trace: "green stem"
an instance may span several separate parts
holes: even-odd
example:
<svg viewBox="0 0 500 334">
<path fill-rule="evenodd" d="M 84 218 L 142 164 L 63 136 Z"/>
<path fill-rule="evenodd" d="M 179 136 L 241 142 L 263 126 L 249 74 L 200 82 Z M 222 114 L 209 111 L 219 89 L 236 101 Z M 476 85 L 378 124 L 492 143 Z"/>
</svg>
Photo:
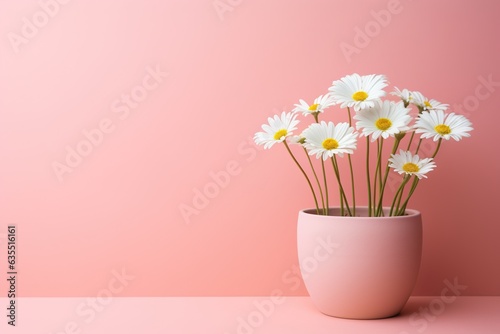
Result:
<svg viewBox="0 0 500 334">
<path fill-rule="evenodd" d="M 369 150 L 370 144 L 369 138 L 367 135 L 366 139 L 367 143 L 366 151 L 366 171 L 367 179 L 368 199 L 368 211 L 370 218 L 372 215 L 372 208 L 371 189 L 370 170 Z"/>
<path fill-rule="evenodd" d="M 407 149 L 407 151 L 410 151 L 411 146 L 413 138 L 414 138 L 415 134 L 415 132 L 412 132 L 412 134 L 409 141 Z"/>
<path fill-rule="evenodd" d="M 340 215 L 343 216 L 344 216 L 344 210 L 345 212 L 344 205 L 344 199 L 342 195 L 342 191 L 339 186 L 339 191 L 340 207 Z"/>
<path fill-rule="evenodd" d="M 347 198 L 346 197 L 341 181 L 338 165 L 336 158 L 336 156 L 334 155 L 331 160 L 335 174 L 336 175 L 340 190 L 341 196 L 341 203 L 342 201 L 342 197 L 346 204 L 346 208 L 349 216 L 352 216 L 351 210 L 350 210 Z M 342 211 L 341 213 L 342 217 L 344 214 Z"/>
<path fill-rule="evenodd" d="M 329 215 L 329 201 L 328 188 L 327 184 L 326 173 L 324 163 L 324 161 L 321 156 L 321 161 L 323 177 L 324 184 L 325 190 L 325 201 L 326 207 L 325 205 L 324 215 Z"/>
<path fill-rule="evenodd" d="M 303 147 L 305 153 L 307 157 L 314 176 L 318 186 L 321 198 L 321 202 L 323 210 L 323 213 L 326 214 L 327 207 L 326 209 L 325 204 L 323 193 L 320 182 L 319 180 L 316 172 L 306 148 Z"/>
<path fill-rule="evenodd" d="M 352 204 L 353 214 L 355 217 L 356 213 L 356 210 L 355 193 L 354 174 L 352 165 L 351 156 L 352 155 L 348 154 L 348 159 L 350 171 L 351 182 L 352 200 Z"/>
<path fill-rule="evenodd" d="M 380 147 L 378 155 L 378 161 L 377 163 L 379 167 L 378 169 L 379 185 L 379 197 L 383 196 L 382 195 L 382 160 L 383 146 L 384 140 L 383 138 L 379 138 L 380 140 Z"/>
<path fill-rule="evenodd" d="M 405 188 L 408 181 L 409 181 L 410 177 L 408 177 L 407 181 L 405 183 L 402 187 L 401 191 L 398 196 L 397 200 L 396 209 L 394 213 L 395 213 L 396 216 L 397 214 L 400 209 L 401 200 L 404 193 L 404 188 Z"/>
<path fill-rule="evenodd" d="M 319 113 L 317 112 L 311 114 L 313 115 L 316 122 L 317 123 L 319 123 L 319 116 L 318 118 Z"/>
<path fill-rule="evenodd" d="M 349 166 L 350 170 L 351 182 L 352 196 L 353 214 L 355 217 L 356 213 L 355 192 L 354 175 L 353 170 L 351 157 L 352 156 L 348 155 Z M 347 107 L 349 120 L 349 125 L 351 128 L 352 124 L 352 121 L 351 112 L 349 107 Z"/>
<path fill-rule="evenodd" d="M 435 157 L 437 154 L 440 148 L 442 142 L 442 138 L 439 138 L 439 140 L 436 148 L 434 154 L 433 152 L 432 158 L 436 158 Z"/>
<path fill-rule="evenodd" d="M 415 154 L 418 154 L 419 149 L 422 142 L 422 139 L 420 139 L 416 149 Z"/>
<path fill-rule="evenodd" d="M 411 188 L 406 199 L 398 213 L 399 216 L 404 215 L 406 208 L 407 205 L 417 186 L 419 181 L 418 177 L 414 176 L 414 180 Z"/>
<path fill-rule="evenodd" d="M 294 161 L 306 179 L 312 193 L 315 203 L 317 214 L 319 214 L 319 208 L 317 198 L 313 187 L 309 179 L 309 178 L 295 157 L 290 149 L 286 140 L 283 141 L 283 142 L 287 150 Z"/>
<path fill-rule="evenodd" d="M 392 202 L 390 211 L 389 216 L 392 216 L 394 211 L 398 212 L 399 204 L 401 198 L 400 194 L 402 194 L 402 192 L 406 184 L 409 180 L 410 178 L 406 176 L 405 175 L 402 182 L 395 195 L 394 196 L 393 202 Z M 398 204 L 395 207 L 396 202 L 398 199 L 399 198 Z M 397 208 L 396 209 L 396 210 L 393 209 Z"/>
<path fill-rule="evenodd" d="M 380 216 L 382 212 L 383 204 L 383 199 L 385 188 L 387 181 L 389 173 L 390 167 L 389 168 L 390 163 L 388 160 L 386 168 L 385 173 L 385 174 L 380 194 L 380 196 L 377 211 L 377 216 Z M 392 150 L 392 154 L 395 154 L 400 142 L 400 139 L 396 139 Z"/>
<path fill-rule="evenodd" d="M 381 184 L 382 180 L 381 175 L 381 164 L 382 144 L 380 138 L 378 138 L 377 141 L 377 162 L 374 176 L 373 197 L 373 205 L 374 215 L 377 216 L 377 181 L 380 181 L 379 190 L 381 189 Z"/>
</svg>

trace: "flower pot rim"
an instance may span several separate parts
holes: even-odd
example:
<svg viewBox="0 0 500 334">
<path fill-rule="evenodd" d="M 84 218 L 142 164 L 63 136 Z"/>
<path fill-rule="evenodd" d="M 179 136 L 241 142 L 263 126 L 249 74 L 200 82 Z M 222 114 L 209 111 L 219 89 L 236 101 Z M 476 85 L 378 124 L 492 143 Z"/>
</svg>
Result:
<svg viewBox="0 0 500 334">
<path fill-rule="evenodd" d="M 322 215 L 316 213 L 316 208 L 306 208 L 300 210 L 299 214 L 303 215 L 326 218 L 330 217 L 334 217 L 338 220 L 343 219 L 348 220 L 352 220 L 353 218 L 358 219 L 378 220 L 398 219 L 415 217 L 421 215 L 420 211 L 413 209 L 405 209 L 406 214 L 402 216 L 391 216 L 371 217 L 366 215 L 346 216 L 341 216 L 336 214 Z M 362 212 L 366 212 L 368 210 L 368 206 L 357 206 L 356 209 L 358 213 L 360 209 Z M 334 211 L 339 211 L 341 206 L 329 206 L 329 212 Z M 390 212 L 390 207 L 383 207 L 383 212 Z"/>
</svg>

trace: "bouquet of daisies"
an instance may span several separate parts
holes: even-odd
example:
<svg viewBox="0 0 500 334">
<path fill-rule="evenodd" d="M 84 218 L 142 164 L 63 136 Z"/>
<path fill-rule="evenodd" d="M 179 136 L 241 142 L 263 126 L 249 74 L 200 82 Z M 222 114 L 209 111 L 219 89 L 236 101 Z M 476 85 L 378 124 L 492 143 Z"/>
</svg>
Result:
<svg viewBox="0 0 500 334">
<path fill-rule="evenodd" d="M 471 123 L 466 117 L 453 113 L 447 113 L 448 105 L 425 97 L 419 91 L 399 90 L 396 86 L 391 94 L 397 97 L 400 101 L 382 100 L 386 94 L 384 90 L 388 85 L 386 77 L 382 75 L 366 75 L 352 74 L 333 82 L 327 94 L 319 96 L 311 105 L 301 99 L 291 112 L 285 112 L 268 119 L 268 124 L 261 125 L 263 132 L 257 132 L 254 137 L 255 142 L 267 149 L 278 143 L 283 144 L 309 185 L 315 204 L 317 214 L 329 215 L 329 189 L 327 179 L 327 169 L 332 169 L 339 193 L 341 215 L 356 216 L 356 204 L 355 181 L 351 156 L 356 148 L 360 137 L 366 137 L 366 190 L 368 197 L 368 215 L 377 217 L 387 214 L 383 209 L 384 195 L 390 170 L 401 174 L 399 186 L 392 196 L 389 216 L 404 215 L 408 203 L 420 180 L 436 167 L 434 160 L 443 142 L 452 138 L 457 141 L 470 136 Z M 348 121 L 336 123 L 319 119 L 321 115 L 331 106 L 338 106 L 347 111 Z M 418 156 L 422 140 L 432 140 L 436 143 L 434 152 L 427 157 Z M 297 118 L 299 113 L 311 119 L 311 123 L 298 135 L 293 134 L 300 122 Z M 347 181 L 341 178 L 339 165 L 346 154 L 350 172 Z M 298 147 L 307 155 L 307 167 L 301 165 L 292 149 Z M 383 148 L 386 140 L 393 141 L 392 152 L 384 157 Z M 347 197 L 345 189 L 349 184 L 351 188 L 351 196 Z M 374 155 L 377 159 L 371 159 L 370 154 Z M 319 162 L 312 162 L 314 157 Z"/>
</svg>

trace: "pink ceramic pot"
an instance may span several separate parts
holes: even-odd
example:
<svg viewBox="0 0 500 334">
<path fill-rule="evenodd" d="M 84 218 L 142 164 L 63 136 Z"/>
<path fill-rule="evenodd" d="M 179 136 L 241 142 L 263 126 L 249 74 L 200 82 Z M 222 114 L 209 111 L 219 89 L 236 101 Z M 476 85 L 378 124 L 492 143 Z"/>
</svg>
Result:
<svg viewBox="0 0 500 334">
<path fill-rule="evenodd" d="M 398 314 L 406 303 L 415 285 L 420 266 L 422 243 L 422 225 L 420 212 L 413 210 L 407 210 L 407 215 L 398 217 L 367 217 L 367 207 L 356 207 L 356 213 L 359 217 L 339 217 L 340 208 L 330 208 L 330 216 L 317 215 L 315 209 L 303 210 L 299 212 L 297 237 L 299 262 L 305 285 L 313 302 L 322 313 L 336 317 L 358 319 L 373 319 L 390 317 Z"/>
</svg>

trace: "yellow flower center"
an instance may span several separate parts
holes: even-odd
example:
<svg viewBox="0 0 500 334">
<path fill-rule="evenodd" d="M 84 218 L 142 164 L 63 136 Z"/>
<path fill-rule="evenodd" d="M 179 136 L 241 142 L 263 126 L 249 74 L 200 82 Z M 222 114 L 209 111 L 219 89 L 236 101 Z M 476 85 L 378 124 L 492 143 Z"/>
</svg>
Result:
<svg viewBox="0 0 500 334">
<path fill-rule="evenodd" d="M 425 107 L 430 108 L 432 108 L 432 106 L 429 101 L 425 101 L 424 103 Z"/>
<path fill-rule="evenodd" d="M 443 135 L 450 134 L 451 132 L 451 130 L 449 126 L 444 124 L 442 124 L 435 126 L 435 130 L 438 134 Z"/>
<path fill-rule="evenodd" d="M 317 109 L 319 105 L 320 104 L 315 104 L 311 105 L 308 109 L 308 110 L 313 111 L 317 111 Z"/>
<path fill-rule="evenodd" d="M 362 101 L 366 100 L 367 97 L 368 99 L 368 93 L 367 93 L 363 91 L 356 91 L 352 96 L 353 100 L 358 101 Z"/>
<path fill-rule="evenodd" d="M 274 138 L 276 140 L 280 140 L 282 137 L 287 135 L 288 133 L 286 129 L 281 129 L 275 133 Z"/>
<path fill-rule="evenodd" d="M 322 145 L 326 150 L 330 150 L 338 148 L 338 143 L 335 139 L 331 138 L 328 138 L 323 141 Z"/>
<path fill-rule="evenodd" d="M 410 173 L 415 173 L 419 171 L 421 169 L 415 163 L 409 162 L 407 163 L 405 163 L 402 168 L 405 172 Z"/>
<path fill-rule="evenodd" d="M 376 122 L 375 124 L 378 129 L 384 131 L 388 129 L 392 126 L 392 122 L 389 119 L 385 118 L 379 118 Z"/>
</svg>

